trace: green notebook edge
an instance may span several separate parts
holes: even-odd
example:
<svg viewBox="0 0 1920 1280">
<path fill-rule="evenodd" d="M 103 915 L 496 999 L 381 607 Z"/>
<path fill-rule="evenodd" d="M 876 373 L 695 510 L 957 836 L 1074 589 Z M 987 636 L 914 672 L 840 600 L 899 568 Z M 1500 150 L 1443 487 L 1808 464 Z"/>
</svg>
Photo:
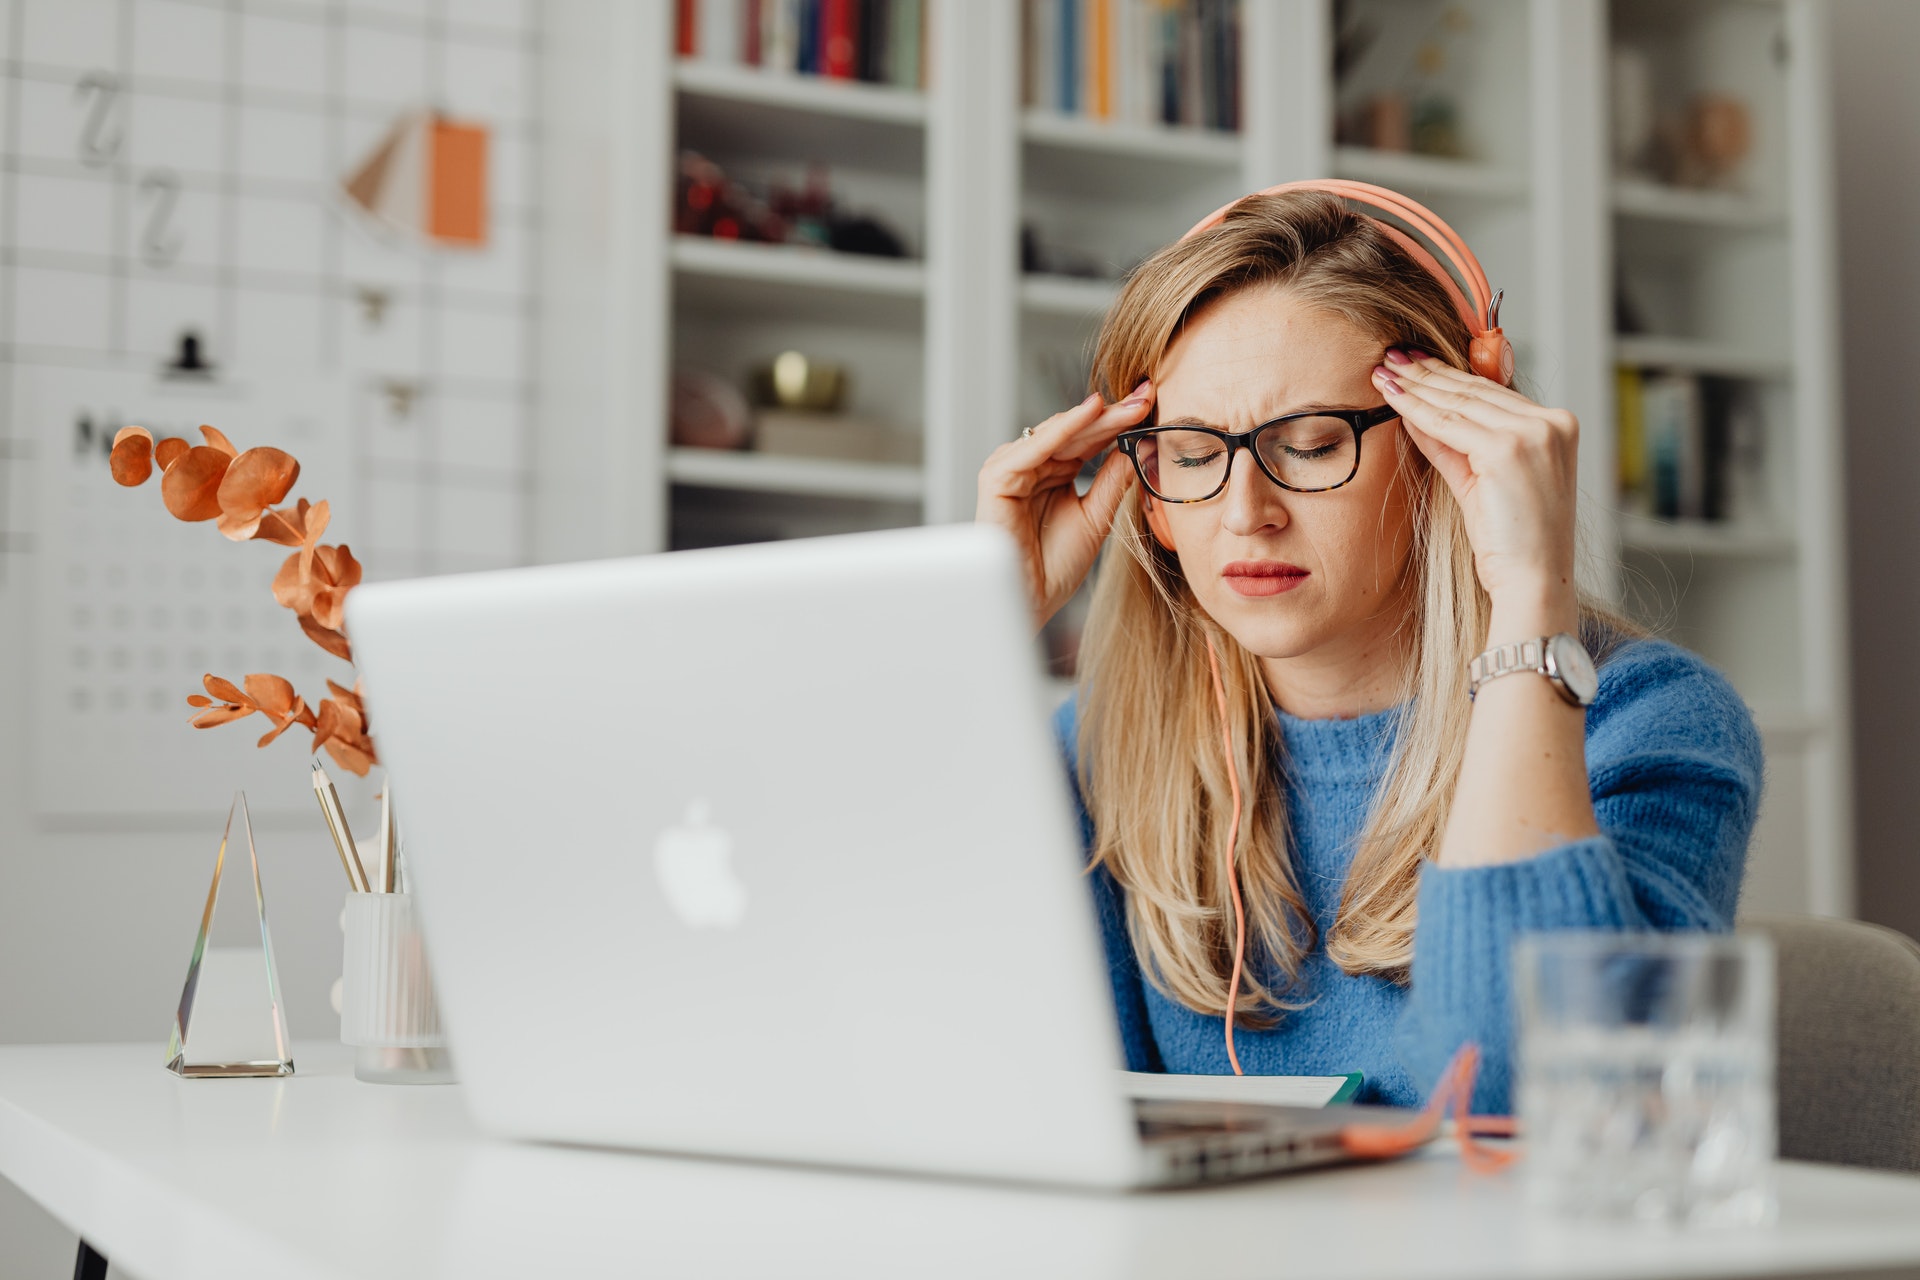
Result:
<svg viewBox="0 0 1920 1280">
<path fill-rule="evenodd" d="M 1325 1105 L 1332 1106 L 1351 1102 L 1358 1093 L 1364 1082 L 1364 1075 L 1360 1072 L 1345 1073 L 1343 1083 Z"/>
</svg>

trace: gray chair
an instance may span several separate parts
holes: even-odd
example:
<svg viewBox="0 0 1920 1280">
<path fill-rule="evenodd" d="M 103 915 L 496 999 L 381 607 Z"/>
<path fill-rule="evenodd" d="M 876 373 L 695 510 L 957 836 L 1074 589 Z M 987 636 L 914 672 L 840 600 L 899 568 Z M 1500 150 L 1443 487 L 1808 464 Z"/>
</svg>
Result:
<svg viewBox="0 0 1920 1280">
<path fill-rule="evenodd" d="M 1777 1079 L 1780 1154 L 1786 1158 L 1908 1171 L 1920 1170 L 1920 945 L 1891 929 L 1856 922 L 1806 916 L 1780 916 L 1743 919 L 1742 928 L 1769 936 L 1776 947 L 1779 986 Z"/>
</svg>

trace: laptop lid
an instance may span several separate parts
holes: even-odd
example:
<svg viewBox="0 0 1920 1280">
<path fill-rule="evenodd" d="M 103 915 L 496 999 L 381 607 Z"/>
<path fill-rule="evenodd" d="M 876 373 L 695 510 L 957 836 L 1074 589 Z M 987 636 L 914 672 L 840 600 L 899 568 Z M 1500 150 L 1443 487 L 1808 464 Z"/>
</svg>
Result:
<svg viewBox="0 0 1920 1280">
<path fill-rule="evenodd" d="M 478 1123 L 499 1135 L 723 1155 L 1111 1185 L 1136 1182 L 1141 1162 L 1131 1114 L 1114 1083 L 1119 1039 L 1013 549 L 996 530 L 951 526 L 370 585 L 352 594 L 348 619 L 430 943 L 445 1023 Z"/>
</svg>

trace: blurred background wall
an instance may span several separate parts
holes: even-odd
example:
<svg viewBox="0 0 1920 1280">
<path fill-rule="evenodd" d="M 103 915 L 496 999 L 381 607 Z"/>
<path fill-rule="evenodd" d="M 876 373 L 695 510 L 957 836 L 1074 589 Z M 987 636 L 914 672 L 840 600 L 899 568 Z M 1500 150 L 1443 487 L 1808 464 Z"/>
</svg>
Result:
<svg viewBox="0 0 1920 1280">
<path fill-rule="evenodd" d="M 1920 769 L 1920 682 L 1908 673 L 1913 637 L 1920 632 L 1920 417 L 1913 372 L 1920 349 L 1920 236 L 1913 223 L 1920 206 L 1920 81 L 1911 72 L 1913 56 L 1920 48 L 1920 5 L 1906 0 L 1835 0 L 1833 33 L 1844 375 L 1848 432 L 1848 530 L 1852 611 L 1858 902 L 1860 916 L 1920 937 L 1920 821 L 1911 798 Z"/>
</svg>

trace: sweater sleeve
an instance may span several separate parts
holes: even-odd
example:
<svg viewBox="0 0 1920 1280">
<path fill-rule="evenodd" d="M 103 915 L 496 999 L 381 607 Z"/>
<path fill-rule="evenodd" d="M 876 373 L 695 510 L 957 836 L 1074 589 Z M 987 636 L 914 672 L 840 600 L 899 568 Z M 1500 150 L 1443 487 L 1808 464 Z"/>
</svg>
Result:
<svg viewBox="0 0 1920 1280">
<path fill-rule="evenodd" d="M 1106 868 L 1089 868 L 1087 876 L 1107 965 L 1126 1069 L 1134 1071 L 1155 1072 L 1164 1071 L 1148 1018 L 1143 979 L 1126 925 L 1123 892 Z M 1054 729 L 1070 783 L 1074 809 L 1082 840 L 1084 857 L 1091 857 L 1094 830 L 1079 787 L 1077 763 L 1077 694 L 1061 705 L 1054 718 Z"/>
<path fill-rule="evenodd" d="M 1510 957 L 1514 941 L 1524 933 L 1572 929 L 1725 931 L 1731 927 L 1763 781 L 1762 745 L 1748 709 L 1724 678 L 1695 655 L 1660 641 L 1639 641 L 1623 648 L 1602 668 L 1599 694 L 1588 711 L 1586 761 L 1600 833 L 1512 863 L 1462 868 L 1422 868 L 1409 995 L 1396 1033 L 1400 1057 L 1423 1089 L 1430 1088 L 1461 1043 L 1476 1041 L 1483 1052 L 1474 1108 L 1502 1114 L 1511 1108 L 1515 1030 Z"/>
</svg>

